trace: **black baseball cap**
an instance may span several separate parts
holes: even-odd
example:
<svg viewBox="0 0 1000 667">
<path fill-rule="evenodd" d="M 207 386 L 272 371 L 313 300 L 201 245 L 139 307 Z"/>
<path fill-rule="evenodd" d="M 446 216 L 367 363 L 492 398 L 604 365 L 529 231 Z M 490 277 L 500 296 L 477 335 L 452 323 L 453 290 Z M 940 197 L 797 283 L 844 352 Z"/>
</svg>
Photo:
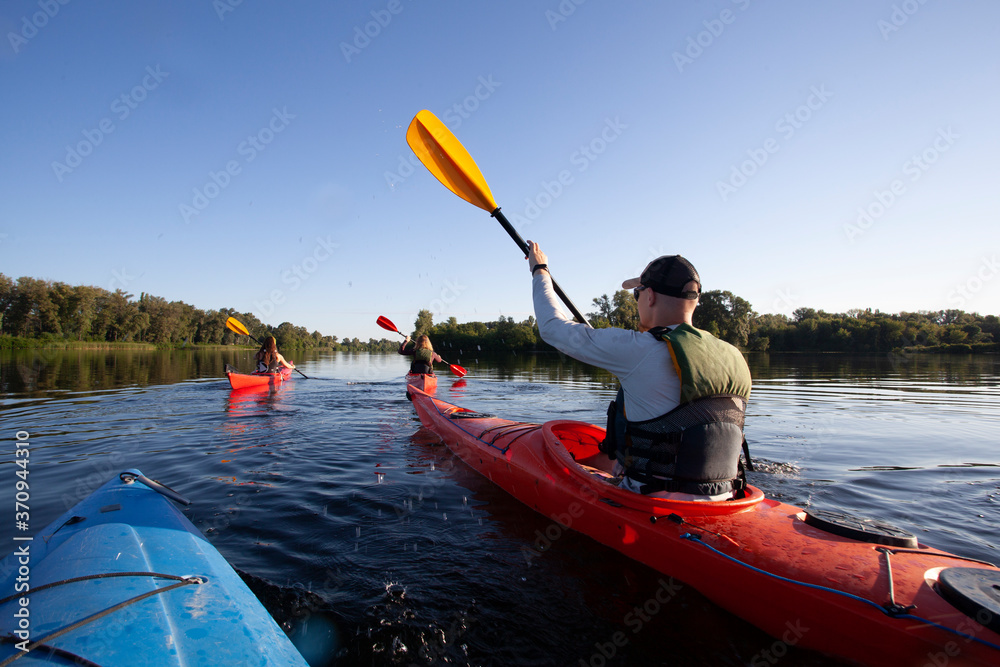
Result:
<svg viewBox="0 0 1000 667">
<path fill-rule="evenodd" d="M 640 277 L 631 279 L 622 283 L 622 289 L 633 289 L 641 285 L 650 288 L 659 293 L 678 298 L 693 300 L 698 298 L 701 288 L 700 276 L 692 264 L 680 255 L 660 256 L 654 260 L 645 268 Z M 692 280 L 698 284 L 698 291 L 684 290 L 685 285 Z"/>
</svg>

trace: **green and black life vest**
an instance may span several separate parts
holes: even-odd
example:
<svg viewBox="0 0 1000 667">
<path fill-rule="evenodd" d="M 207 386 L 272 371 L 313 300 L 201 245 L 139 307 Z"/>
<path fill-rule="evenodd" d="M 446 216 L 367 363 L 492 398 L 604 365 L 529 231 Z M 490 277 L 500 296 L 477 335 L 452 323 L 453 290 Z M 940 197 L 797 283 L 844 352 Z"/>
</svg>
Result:
<svg viewBox="0 0 1000 667">
<path fill-rule="evenodd" d="M 263 359 L 258 359 L 257 364 L 257 372 L 260 373 L 264 372 L 271 373 L 275 373 L 280 370 L 280 366 L 277 357 L 276 353 L 269 364 L 265 363 Z M 265 358 L 270 354 L 265 352 Z"/>
<path fill-rule="evenodd" d="M 414 350 L 410 373 L 420 373 L 429 374 L 433 372 L 433 360 L 434 354 L 431 349 L 423 348 L 418 348 Z"/>
<path fill-rule="evenodd" d="M 648 332 L 668 345 L 672 362 L 681 383 L 680 404 L 668 413 L 646 421 L 628 421 L 625 411 L 623 389 L 609 406 L 607 435 L 601 449 L 611 458 L 619 460 L 628 476 L 642 483 L 642 492 L 672 491 L 701 495 L 717 495 L 746 487 L 740 457 L 741 448 L 746 451 L 743 430 L 747 400 L 751 390 L 751 376 L 745 360 L 737 348 L 687 324 L 681 324 L 672 330 L 657 328 Z"/>
</svg>

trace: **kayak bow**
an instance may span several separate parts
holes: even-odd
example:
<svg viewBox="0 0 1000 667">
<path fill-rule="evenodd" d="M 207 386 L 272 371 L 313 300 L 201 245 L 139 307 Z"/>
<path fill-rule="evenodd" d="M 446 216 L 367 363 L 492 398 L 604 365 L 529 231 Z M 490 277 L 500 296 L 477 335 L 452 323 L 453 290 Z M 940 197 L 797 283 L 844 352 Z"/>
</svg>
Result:
<svg viewBox="0 0 1000 667">
<path fill-rule="evenodd" d="M 437 376 L 433 374 L 429 374 L 407 373 L 406 380 L 408 386 L 415 387 L 427 393 L 431 393 L 435 392 L 437 385 Z"/>
<path fill-rule="evenodd" d="M 918 543 L 915 537 L 886 524 L 792 506 L 765 497 L 759 489 L 750 486 L 743 498 L 719 502 L 697 502 L 652 498 L 620 489 L 611 483 L 611 461 L 597 449 L 605 429 L 579 421 L 559 420 L 540 424 L 509 421 L 457 407 L 408 385 L 407 391 L 423 425 L 436 433 L 463 461 L 532 509 L 665 574 L 690 584 L 717 604 L 783 641 L 871 665 L 927 665 L 939 658 L 951 665 L 1000 665 L 1000 571 L 994 565 L 943 552 Z M 539 553 L 525 547 L 528 562 Z"/>
<path fill-rule="evenodd" d="M 0 633 L 8 636 L 0 646 L 0 665 L 21 657 L 19 664 L 57 663 L 99 665 L 106 667 L 133 665 L 291 665 L 306 667 L 306 661 L 225 559 L 169 500 L 168 496 L 187 502 L 165 487 L 131 469 L 112 479 L 55 521 L 0 562 L 1 591 L 14 594 L 0 600 Z"/>
</svg>

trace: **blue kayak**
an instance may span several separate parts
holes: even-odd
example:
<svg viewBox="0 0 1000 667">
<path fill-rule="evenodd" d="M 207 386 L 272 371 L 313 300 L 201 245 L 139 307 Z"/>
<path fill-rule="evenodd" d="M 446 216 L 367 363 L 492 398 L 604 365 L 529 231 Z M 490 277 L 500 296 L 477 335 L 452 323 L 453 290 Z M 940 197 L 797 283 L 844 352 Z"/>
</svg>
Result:
<svg viewBox="0 0 1000 667">
<path fill-rule="evenodd" d="M 0 666 L 17 659 L 16 665 L 47 664 L 117 665 L 308 665 L 299 652 L 230 565 L 167 497 L 187 503 L 172 491 L 132 469 L 111 480 L 29 540 L 15 537 L 15 551 L 0 563 Z"/>
</svg>

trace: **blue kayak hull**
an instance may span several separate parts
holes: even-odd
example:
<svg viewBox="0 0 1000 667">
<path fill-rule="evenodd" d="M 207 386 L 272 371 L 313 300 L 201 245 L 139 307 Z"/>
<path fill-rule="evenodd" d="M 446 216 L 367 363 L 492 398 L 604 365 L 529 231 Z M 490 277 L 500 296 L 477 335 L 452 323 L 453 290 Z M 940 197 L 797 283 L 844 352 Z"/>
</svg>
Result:
<svg viewBox="0 0 1000 667">
<path fill-rule="evenodd" d="M 119 665 L 307 665 L 302 656 L 225 559 L 166 497 L 140 482 L 114 478 L 28 541 L 15 542 L 15 551 L 0 563 L 0 597 L 16 596 L 0 604 L 0 635 L 12 635 L 0 645 L 0 663 L 36 641 L 45 643 L 17 661 L 18 666 L 52 660 L 47 647 L 55 647 L 63 657 L 78 656 L 104 667 Z M 61 635 L 44 639 L 94 614 L 98 617 Z M 105 611 L 128 600 L 156 591 L 161 591 L 101 616 Z M 37 590 L 46 585 L 80 577 L 87 579 Z M 128 573 L 128 575 L 92 578 L 97 575 Z"/>
</svg>

